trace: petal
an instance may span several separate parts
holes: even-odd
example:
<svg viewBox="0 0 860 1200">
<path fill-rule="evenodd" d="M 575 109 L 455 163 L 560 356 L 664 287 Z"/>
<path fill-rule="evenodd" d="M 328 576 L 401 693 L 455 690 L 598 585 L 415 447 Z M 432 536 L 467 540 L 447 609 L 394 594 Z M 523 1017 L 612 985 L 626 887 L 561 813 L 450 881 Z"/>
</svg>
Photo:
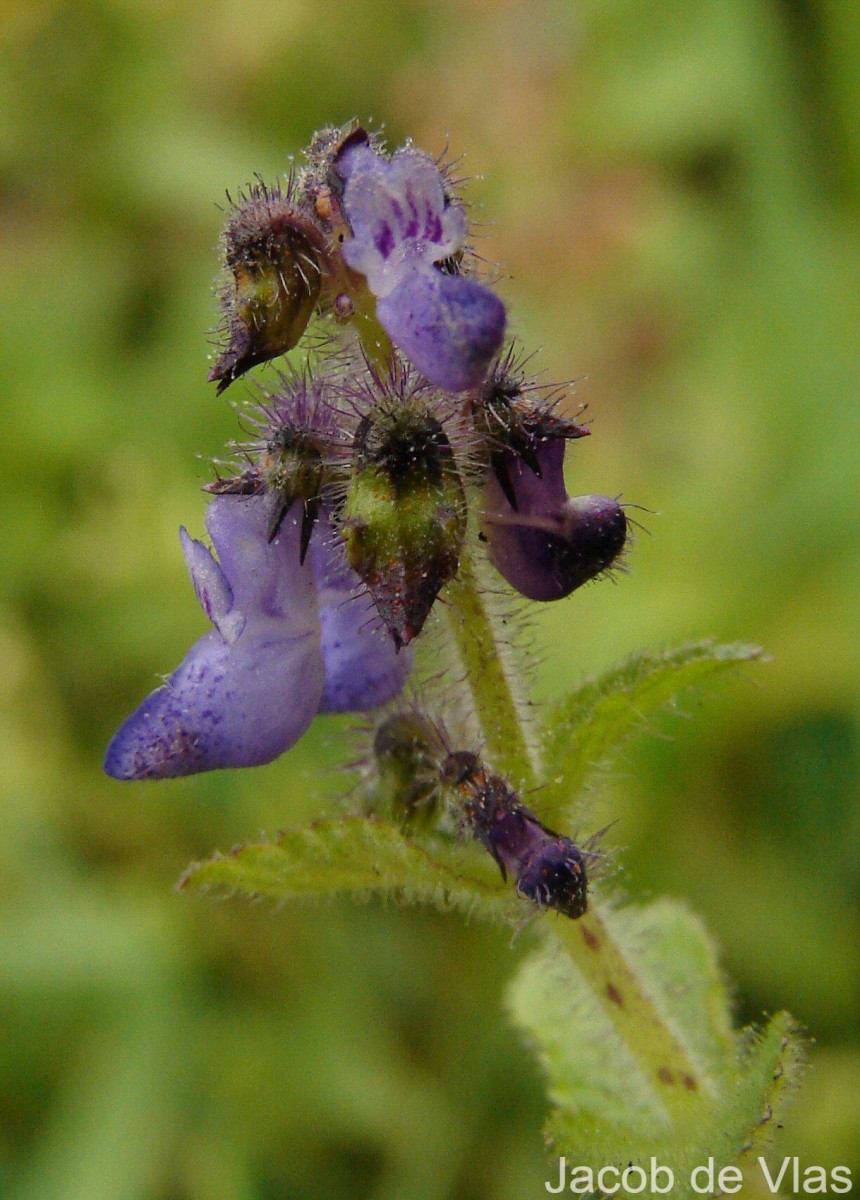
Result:
<svg viewBox="0 0 860 1200">
<path fill-rule="evenodd" d="M 378 297 L 385 297 L 410 273 L 416 263 L 432 264 L 451 256 L 465 244 L 467 225 L 463 209 L 446 198 L 438 168 L 430 158 L 412 149 L 404 149 L 387 161 L 367 146 L 359 146 L 349 152 L 348 177 L 344 194 L 344 207 L 354 238 L 343 246 L 343 256 L 349 266 L 366 277 L 371 291 Z"/>
<path fill-rule="evenodd" d="M 277 537 L 269 543 L 271 512 L 268 496 L 220 495 L 208 505 L 205 518 L 207 528 L 219 557 L 221 569 L 232 591 L 235 607 L 241 611 L 250 624 L 259 619 L 273 618 L 287 622 L 285 629 L 296 636 L 317 629 L 317 622 L 313 575 L 309 567 L 300 565 L 301 512 L 298 508 L 284 519 Z"/>
<path fill-rule="evenodd" d="M 209 619 L 227 641 L 234 641 L 244 628 L 245 620 L 239 610 L 233 610 L 233 594 L 224 572 L 207 547 L 191 537 L 184 528 L 180 528 L 180 539 L 187 566 L 200 604 Z"/>
<path fill-rule="evenodd" d="M 413 656 L 411 647 L 397 652 L 393 641 L 358 576 L 348 565 L 344 545 L 340 542 L 326 546 L 321 538 L 313 548 L 314 562 L 317 577 L 322 639 L 321 643 L 325 674 L 325 684 L 319 711 L 323 713 L 366 711 L 387 703 L 400 693 L 411 671 Z"/>
<path fill-rule="evenodd" d="M 162 687 L 155 690 L 124 723 L 108 747 L 105 762 L 106 773 L 121 779 L 162 778 L 192 774 L 221 767 L 249 766 L 267 762 L 284 752 L 305 732 L 318 708 L 324 685 L 319 619 L 312 571 L 299 563 L 300 520 L 285 520 L 280 536 L 268 543 L 268 509 L 264 497 L 225 495 L 210 502 L 205 519 L 220 559 L 220 566 L 205 547 L 182 532 L 182 545 L 200 603 L 217 627 L 197 642 Z"/>
<path fill-rule="evenodd" d="M 504 335 L 506 319 L 504 306 L 495 294 L 472 279 L 447 275 L 432 267 L 423 267 L 408 275 L 386 298 L 379 300 L 377 307 L 379 320 L 392 339 L 421 373 L 434 384 L 448 391 L 459 392 L 477 386 L 482 380 L 490 363 L 500 348 Z"/>
<path fill-rule="evenodd" d="M 565 440 L 561 438 L 550 438 L 539 444 L 535 452 L 535 461 L 541 470 L 539 474 L 520 457 L 511 451 L 505 454 L 508 477 L 518 502 L 518 510 L 522 513 L 544 513 L 555 507 L 561 507 L 567 499 L 564 477 Z"/>
<path fill-rule="evenodd" d="M 107 774 L 118 779 L 157 779 L 188 775 L 219 768 L 253 766 L 271 761 L 291 747 L 307 729 L 316 713 L 323 688 L 323 670 L 318 641 L 311 633 L 295 637 L 286 635 L 279 624 L 271 621 L 243 634 L 230 645 L 214 630 L 198 641 L 163 686 L 155 690 L 122 725 L 107 749 L 104 766 Z"/>
</svg>

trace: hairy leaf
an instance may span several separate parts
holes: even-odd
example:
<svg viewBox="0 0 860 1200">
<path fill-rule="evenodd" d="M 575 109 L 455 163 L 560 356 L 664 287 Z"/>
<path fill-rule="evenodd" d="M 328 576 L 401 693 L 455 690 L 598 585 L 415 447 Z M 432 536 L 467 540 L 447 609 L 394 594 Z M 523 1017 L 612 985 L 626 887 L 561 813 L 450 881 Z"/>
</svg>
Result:
<svg viewBox="0 0 860 1200">
<path fill-rule="evenodd" d="M 675 1172 L 674 1197 L 689 1196 L 690 1171 L 713 1155 L 718 1167 L 741 1162 L 763 1151 L 768 1133 L 776 1126 L 781 1106 L 797 1077 L 800 1055 L 790 1018 L 777 1015 L 763 1033 L 732 1034 L 727 999 L 711 942 L 698 920 L 681 905 L 665 900 L 603 916 L 626 959 L 689 1055 L 703 1070 L 708 1086 L 690 1097 L 689 1107 L 671 1118 L 637 1055 L 625 1044 L 571 959 L 551 942 L 522 966 L 508 993 L 508 1009 L 537 1051 L 545 1071 L 552 1107 L 546 1131 L 555 1152 L 596 1171 L 606 1163 L 636 1163 L 648 1170 L 652 1156 Z"/>
<path fill-rule="evenodd" d="M 489 859 L 485 863 L 476 848 L 427 839 L 423 846 L 405 837 L 395 825 L 364 817 L 346 816 L 315 822 L 306 828 L 282 832 L 275 842 L 248 843 L 189 868 L 178 884 L 181 890 L 208 889 L 285 900 L 341 893 L 387 893 L 406 903 L 425 902 L 446 910 L 453 908 L 496 917 L 510 911 L 514 900 Z"/>
<path fill-rule="evenodd" d="M 547 781 L 539 792 L 540 816 L 550 824 L 562 821 L 572 801 L 580 795 L 590 776 L 604 766 L 621 745 L 657 711 L 675 702 L 683 693 L 742 664 L 762 659 L 761 648 L 744 644 L 717 644 L 710 640 L 688 644 L 671 651 L 639 654 L 597 679 L 585 682 L 565 699 L 552 707 L 545 723 L 545 758 Z"/>
</svg>

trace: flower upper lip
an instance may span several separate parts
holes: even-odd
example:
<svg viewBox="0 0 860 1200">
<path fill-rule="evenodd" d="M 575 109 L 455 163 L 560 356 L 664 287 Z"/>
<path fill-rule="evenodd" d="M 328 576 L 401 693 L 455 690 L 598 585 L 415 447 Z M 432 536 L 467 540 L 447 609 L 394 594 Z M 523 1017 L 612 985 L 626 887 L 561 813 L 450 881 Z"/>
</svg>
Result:
<svg viewBox="0 0 860 1200">
<path fill-rule="evenodd" d="M 402 281 L 403 275 L 419 262 L 431 265 L 451 256 L 464 246 L 467 235 L 467 225 L 463 208 L 457 204 L 447 204 L 438 170 L 432 160 L 411 149 L 402 150 L 387 161 L 368 146 L 360 145 L 349 152 L 350 168 L 344 194 L 344 208 L 353 232 L 353 240 L 343 245 L 343 256 L 349 266 L 366 276 L 371 291 L 379 298 L 385 298 Z"/>
</svg>

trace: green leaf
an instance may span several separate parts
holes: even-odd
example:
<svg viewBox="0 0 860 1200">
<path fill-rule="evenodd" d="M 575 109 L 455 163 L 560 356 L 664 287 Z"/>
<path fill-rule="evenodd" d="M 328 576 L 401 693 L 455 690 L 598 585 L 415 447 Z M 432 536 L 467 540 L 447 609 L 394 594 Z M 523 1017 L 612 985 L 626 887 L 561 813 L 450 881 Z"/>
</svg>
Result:
<svg viewBox="0 0 860 1200">
<path fill-rule="evenodd" d="M 802 1032 L 790 1014 L 782 1012 L 775 1015 L 763 1030 L 750 1029 L 740 1036 L 739 1074 L 734 1092 L 728 1091 L 725 1097 L 722 1117 L 726 1129 L 735 1140 L 732 1147 L 742 1164 L 765 1152 L 774 1140 L 787 1103 L 793 1098 L 806 1065 Z"/>
<path fill-rule="evenodd" d="M 563 823 L 572 802 L 579 796 L 590 777 L 606 765 L 622 744 L 656 712 L 673 703 L 685 692 L 744 663 L 762 659 L 761 648 L 744 644 L 717 644 L 709 640 L 685 645 L 672 651 L 639 654 L 595 680 L 588 681 L 550 710 L 544 729 L 545 784 L 539 791 L 540 815 L 548 824 Z"/>
<path fill-rule="evenodd" d="M 680 901 L 661 898 L 646 906 L 631 906 L 620 909 L 602 908 L 604 923 L 629 963 L 634 966 L 645 992 L 650 995 L 683 1044 L 714 1086 L 732 1074 L 736 1050 L 729 1009 L 729 997 L 719 965 L 716 946 L 700 919 Z"/>
<path fill-rule="evenodd" d="M 625 1043 L 568 955 L 552 942 L 523 964 L 507 995 L 509 1011 L 536 1050 L 546 1074 L 552 1109 L 545 1129 L 554 1152 L 596 1172 L 605 1164 L 634 1163 L 648 1170 L 652 1156 L 674 1172 L 673 1197 L 694 1195 L 689 1185 L 691 1170 L 713 1156 L 718 1167 L 742 1162 L 762 1152 L 768 1134 L 776 1128 L 785 1097 L 796 1081 L 801 1056 L 791 1019 L 781 1014 L 760 1034 L 749 1031 L 739 1036 L 731 1032 L 727 997 L 711 941 L 698 920 L 680 904 L 665 900 L 602 917 L 649 995 L 692 1059 L 700 1066 L 707 1084 L 683 1114 L 671 1119 L 641 1063 Z"/>
<path fill-rule="evenodd" d="M 317 821 L 306 828 L 283 832 L 275 842 L 249 843 L 188 869 L 178 884 L 180 890 L 193 891 L 206 889 L 286 900 L 340 893 L 368 894 L 385 893 L 404 903 L 425 902 L 442 909 L 458 909 L 490 916 L 508 915 L 515 903 L 510 889 L 505 887 L 491 861 L 478 853 L 476 847 L 447 843 L 440 839 L 410 840 L 393 824 L 365 817 L 345 816 Z"/>
<path fill-rule="evenodd" d="M 592 1121 L 597 1127 L 623 1125 L 653 1138 L 667 1125 L 667 1113 L 637 1054 L 624 1042 L 595 991 L 560 945 L 554 941 L 523 965 L 509 993 L 509 1006 L 516 1022 L 537 1041 L 550 1083 L 550 1094 L 561 1113 Z M 712 942 L 699 920 L 677 901 L 661 900 L 647 906 L 631 906 L 619 912 L 600 906 L 602 924 L 623 956 L 626 969 L 633 973 L 637 988 L 649 998 L 712 1093 L 732 1071 L 735 1049 L 728 1014 L 728 1001 Z"/>
</svg>

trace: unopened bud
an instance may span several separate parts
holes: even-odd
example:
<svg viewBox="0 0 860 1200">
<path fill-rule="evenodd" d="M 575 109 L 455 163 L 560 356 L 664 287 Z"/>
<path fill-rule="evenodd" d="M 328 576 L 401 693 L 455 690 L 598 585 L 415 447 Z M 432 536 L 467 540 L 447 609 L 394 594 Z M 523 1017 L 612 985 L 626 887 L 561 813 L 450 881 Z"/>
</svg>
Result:
<svg viewBox="0 0 860 1200">
<path fill-rule="evenodd" d="M 379 798 L 400 824 L 426 826 L 433 822 L 439 810 L 438 738 L 431 724 L 417 713 L 397 713 L 384 719 L 375 732 L 373 743 L 373 755 L 378 777 Z"/>
<path fill-rule="evenodd" d="M 225 331 L 229 340 L 209 375 L 210 381 L 218 381 L 219 393 L 254 366 L 288 352 L 298 343 L 308 324 L 319 297 L 326 254 L 324 235 L 312 213 L 294 203 L 291 193 L 259 183 L 251 187 L 232 210 L 222 240 L 225 266 L 231 276 L 222 293 Z"/>
<path fill-rule="evenodd" d="M 398 648 L 418 635 L 442 586 L 456 574 L 467 520 L 463 487 L 448 437 L 439 423 L 419 400 L 396 404 L 382 403 L 360 422 L 356 435 L 357 464 L 346 499 L 344 532 L 350 564 L 366 584 Z"/>
</svg>

